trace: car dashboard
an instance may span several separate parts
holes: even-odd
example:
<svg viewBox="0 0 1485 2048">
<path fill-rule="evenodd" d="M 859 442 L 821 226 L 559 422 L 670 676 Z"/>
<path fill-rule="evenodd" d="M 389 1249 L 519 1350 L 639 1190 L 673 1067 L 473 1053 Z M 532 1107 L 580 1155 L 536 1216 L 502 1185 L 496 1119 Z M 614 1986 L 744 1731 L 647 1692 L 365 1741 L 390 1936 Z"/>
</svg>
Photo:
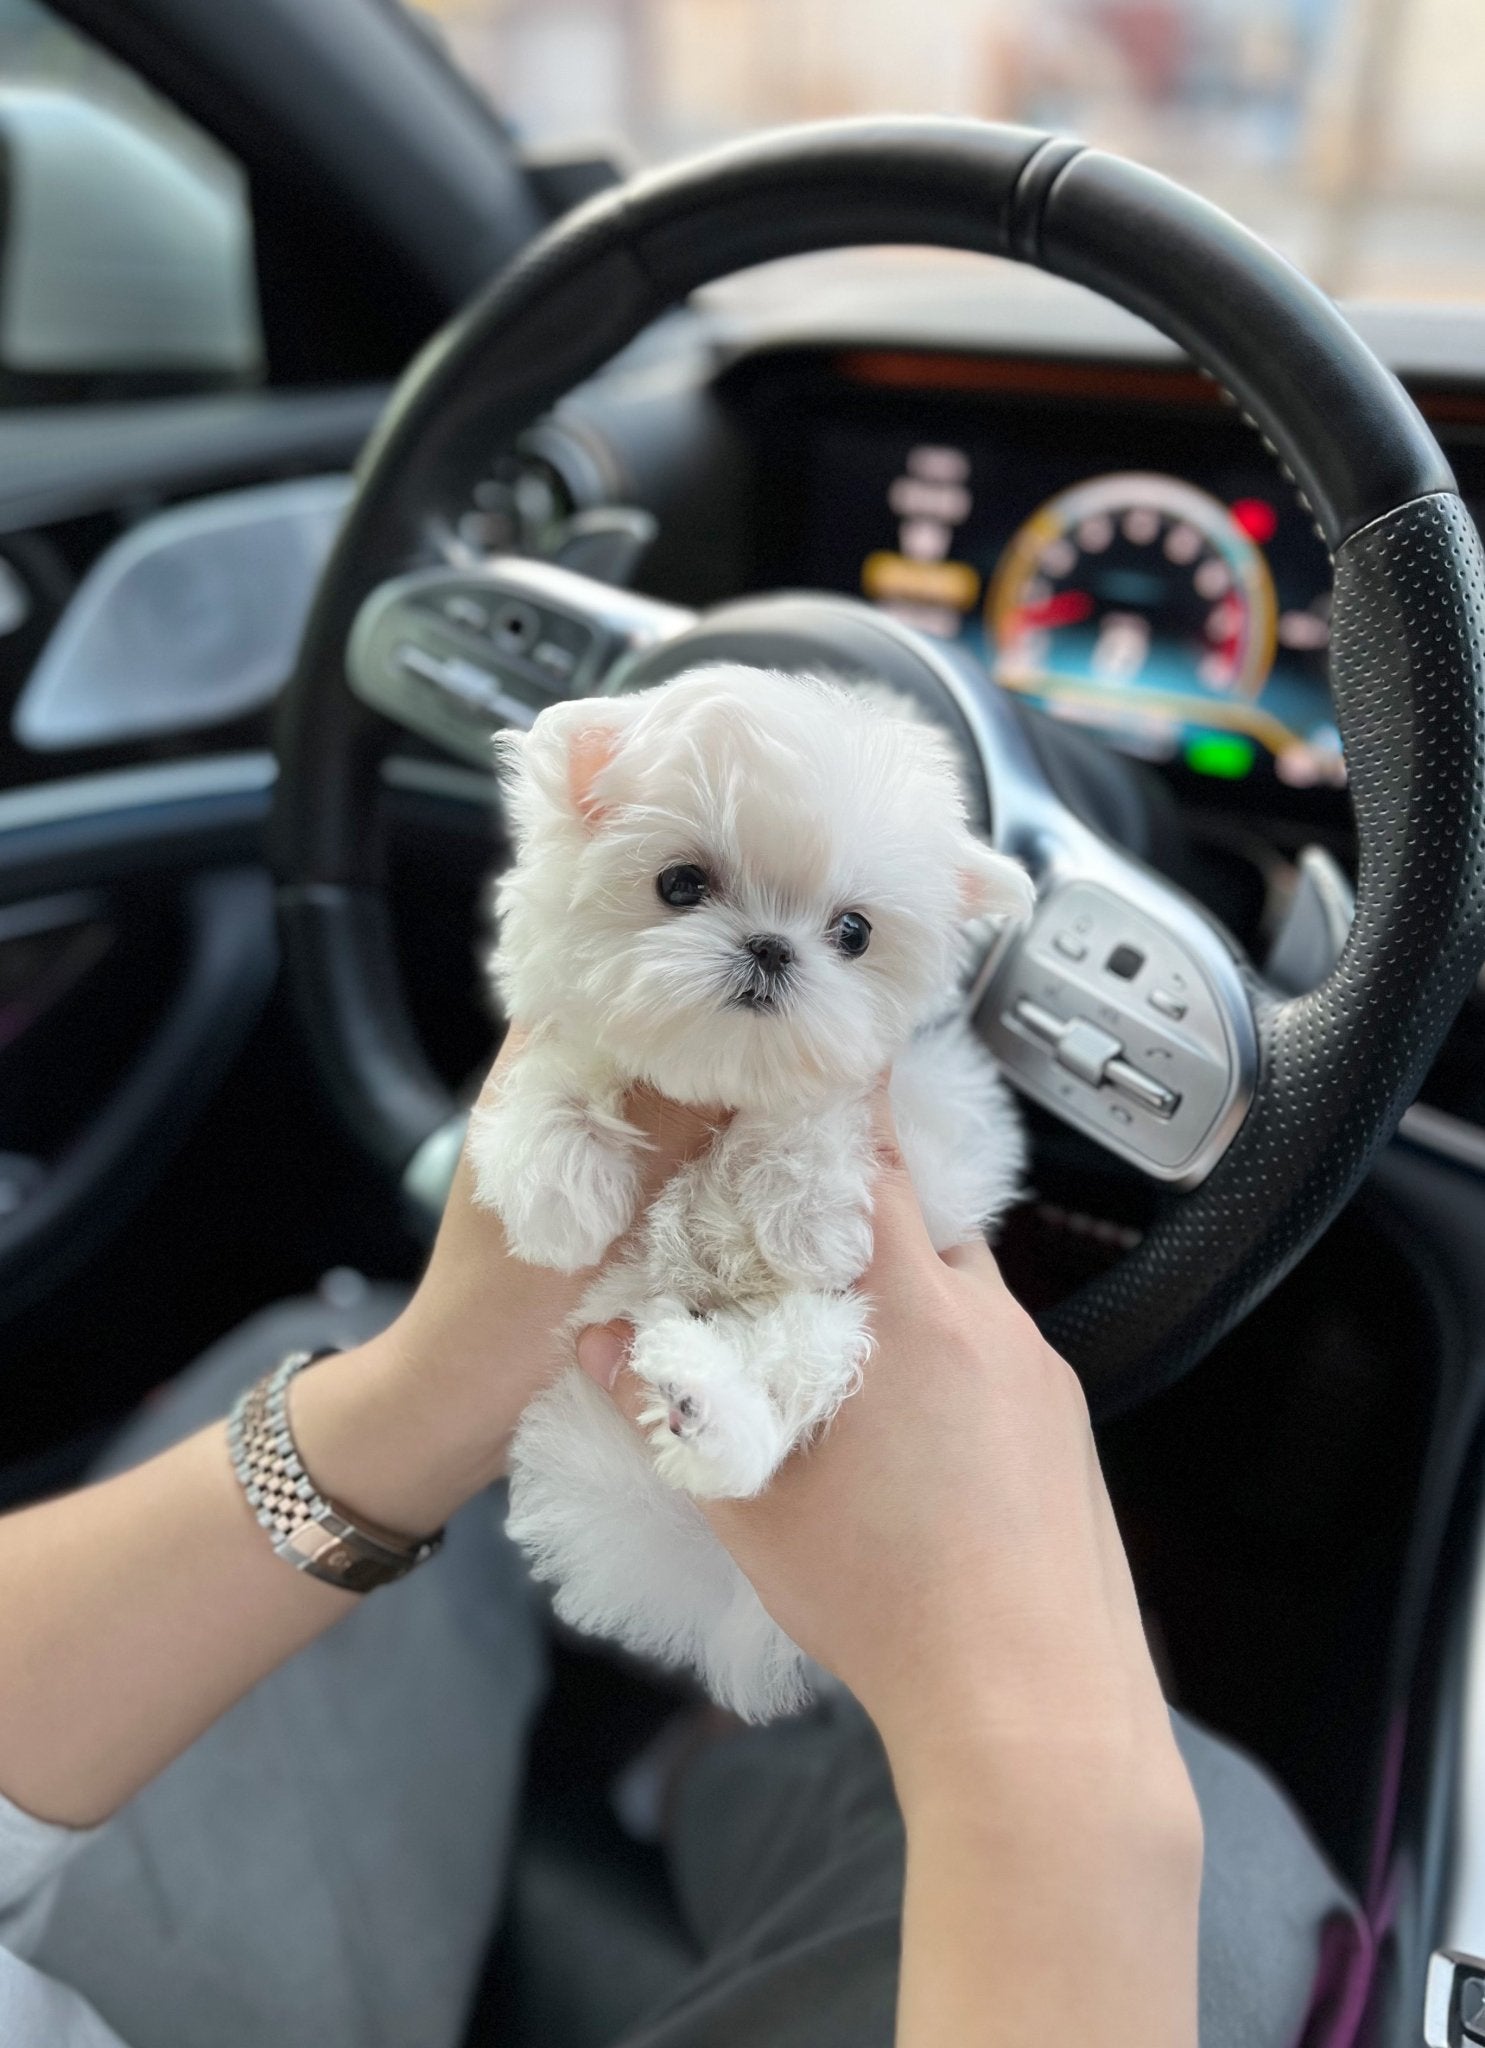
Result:
<svg viewBox="0 0 1485 2048">
<path fill-rule="evenodd" d="M 771 579 L 853 592 L 931 636 L 961 643 L 1004 688 L 1020 693 L 1057 719 L 1086 726 L 1122 751 L 1204 780 L 1253 781 L 1268 799 L 1344 787 L 1344 768 L 1325 678 L 1330 576 L 1328 557 L 1295 493 L 1242 430 L 1213 410 L 1215 388 L 1193 375 L 1156 376 L 886 350 L 840 350 L 799 380 L 797 429 L 785 439 L 795 457 L 794 505 L 774 532 L 781 545 Z M 1144 381 L 1165 388 L 1133 401 L 1127 387 Z"/>
<path fill-rule="evenodd" d="M 634 578 L 650 594 L 697 607 L 759 589 L 815 588 L 857 597 L 970 654 L 1005 690 L 1093 752 L 1133 760 L 1190 855 L 1179 877 L 1262 961 L 1308 845 L 1349 866 L 1353 853 L 1345 762 L 1325 679 L 1331 564 L 1295 487 L 1217 386 L 1137 322 L 1109 331 L 1060 305 L 1043 325 L 1006 323 L 989 267 L 910 270 L 902 282 L 858 256 L 856 300 L 802 292 L 782 319 L 766 288 L 675 313 L 522 438 L 473 462 L 464 499 L 446 509 L 439 546 L 467 565 L 502 549 L 557 555 L 584 523 L 636 507 L 655 528 Z M 272 713 L 362 437 L 384 395 L 367 386 L 343 397 L 272 392 L 205 414 L 200 400 L 138 408 L 126 431 L 80 438 L 75 423 L 0 418 L 0 445 L 21 435 L 26 456 L 0 494 L 0 571 L 15 585 L 14 617 L 0 620 L 5 812 L 86 810 L 88 790 L 169 768 L 171 798 L 195 820 L 193 776 L 268 803 Z M 1408 379 L 1478 515 L 1485 506 L 1485 332 Z M 451 769 L 406 738 L 388 769 L 394 796 L 464 808 L 472 845 L 484 830 L 483 777 Z M 1437 1109 L 1485 1126 L 1485 1019 L 1469 1009 L 1424 1096 Z M 466 1059 L 486 1026 L 473 1003 L 454 1052 Z M 33 938 L 10 978 L 30 988 Z M 158 818 L 161 783 L 139 784 Z M 0 839 L 30 858 L 20 830 Z"/>
<path fill-rule="evenodd" d="M 1347 839 L 1346 769 L 1327 684 L 1331 561 L 1297 490 L 1213 383 L 1190 369 L 1041 360 L 864 346 L 789 353 L 740 365 L 724 388 L 754 442 L 761 487 L 756 569 L 760 586 L 811 586 L 854 595 L 974 654 L 1002 687 L 1159 770 L 1185 808 L 1273 822 L 1285 842 L 1307 827 L 1326 843 Z M 1485 503 L 1485 448 L 1458 416 L 1485 408 L 1459 394 L 1422 394 L 1477 517 Z"/>
</svg>

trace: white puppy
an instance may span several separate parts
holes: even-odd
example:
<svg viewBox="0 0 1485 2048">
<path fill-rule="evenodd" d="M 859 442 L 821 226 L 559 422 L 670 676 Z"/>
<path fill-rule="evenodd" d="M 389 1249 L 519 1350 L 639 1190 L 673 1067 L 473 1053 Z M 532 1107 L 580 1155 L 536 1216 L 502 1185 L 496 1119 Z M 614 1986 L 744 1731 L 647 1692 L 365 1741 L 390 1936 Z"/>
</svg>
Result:
<svg viewBox="0 0 1485 2048">
<path fill-rule="evenodd" d="M 866 1302 L 853 1288 L 870 1259 L 871 1086 L 889 1065 L 898 1134 L 936 1246 L 946 1249 L 991 1223 L 1017 1191 L 1025 1150 L 1013 1104 L 955 1000 L 967 919 L 1028 913 L 1033 891 L 1024 871 L 971 836 L 950 745 L 937 731 L 837 685 L 742 668 L 710 667 L 643 694 L 560 704 L 502 743 L 516 859 L 498 885 L 499 944 L 491 966 L 506 1013 L 532 1033 L 496 1099 L 477 1111 L 469 1141 L 479 1200 L 500 1214 L 517 1257 L 570 1272 L 595 1265 L 635 1219 L 643 1142 L 622 1111 L 632 1084 L 733 1113 L 711 1148 L 668 1182 L 628 1251 L 591 1286 L 574 1325 L 625 1317 L 635 1328 L 631 1367 L 652 1393 L 642 1439 L 574 1366 L 528 1408 L 513 1449 L 510 1527 L 571 1624 L 698 1670 L 715 1697 L 746 1718 L 763 1719 L 805 1698 L 804 1661 L 711 1533 L 695 1501 L 753 1495 L 853 1390 L 871 1349 Z"/>
</svg>

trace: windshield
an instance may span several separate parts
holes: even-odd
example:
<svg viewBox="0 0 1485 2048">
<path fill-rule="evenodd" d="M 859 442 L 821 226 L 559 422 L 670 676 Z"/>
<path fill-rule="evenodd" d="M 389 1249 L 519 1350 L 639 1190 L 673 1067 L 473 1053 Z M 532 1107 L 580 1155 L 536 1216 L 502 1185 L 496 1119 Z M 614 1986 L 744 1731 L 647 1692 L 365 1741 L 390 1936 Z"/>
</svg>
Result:
<svg viewBox="0 0 1485 2048">
<path fill-rule="evenodd" d="M 1480 0 L 415 0 L 461 65 L 527 143 L 542 146 L 618 135 L 643 160 L 656 161 L 764 126 L 854 114 L 904 112 L 976 116 L 1062 130 L 1145 161 L 1212 197 L 1280 247 L 1330 291 L 1354 298 L 1485 299 L 1485 7 Z"/>
</svg>

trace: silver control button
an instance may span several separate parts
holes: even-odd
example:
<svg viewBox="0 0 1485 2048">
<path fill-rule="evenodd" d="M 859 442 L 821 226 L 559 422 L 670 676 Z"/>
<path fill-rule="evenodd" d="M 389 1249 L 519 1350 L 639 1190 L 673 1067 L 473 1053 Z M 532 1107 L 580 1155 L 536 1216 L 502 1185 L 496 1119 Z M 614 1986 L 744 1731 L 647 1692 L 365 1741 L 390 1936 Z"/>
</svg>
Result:
<svg viewBox="0 0 1485 2048">
<path fill-rule="evenodd" d="M 396 650 L 396 657 L 404 671 L 430 683 L 475 710 L 523 728 L 531 726 L 537 708 L 501 689 L 495 677 L 473 664 L 456 657 L 441 657 L 411 643 L 401 643 Z"/>
<path fill-rule="evenodd" d="M 1180 1097 L 1172 1090 L 1145 1074 L 1121 1057 L 1115 1057 L 1106 1062 L 1104 1078 L 1122 1094 L 1162 1117 L 1171 1116 L 1179 1103 Z"/>
<path fill-rule="evenodd" d="M 1059 1064 L 1091 1085 L 1099 1086 L 1124 1049 L 1120 1041 L 1110 1033 L 1084 1019 L 1074 1019 L 1065 1024 L 1056 1047 L 1056 1057 Z"/>
<path fill-rule="evenodd" d="M 445 616 L 452 622 L 480 633 L 488 630 L 490 621 L 487 607 L 477 599 L 461 592 L 453 592 L 443 600 L 442 609 Z"/>
<path fill-rule="evenodd" d="M 1056 934 L 1053 941 L 1055 949 L 1066 958 L 1076 962 L 1086 958 L 1087 946 L 1083 940 L 1070 932 L 1064 931 Z"/>
<path fill-rule="evenodd" d="M 532 658 L 538 666 L 558 677 L 565 678 L 571 674 L 575 665 L 575 657 L 572 651 L 553 640 L 544 640 L 536 646 Z"/>
<path fill-rule="evenodd" d="M 1015 1005 L 1015 1017 L 1032 1035 L 1055 1049 L 1065 1026 L 1066 1020 L 1047 1010 L 1029 998 L 1022 997 Z"/>
<path fill-rule="evenodd" d="M 1149 1004 L 1163 1015 L 1173 1020 L 1178 1021 L 1185 1017 L 1188 1005 L 1185 999 L 1174 992 L 1157 986 L 1151 990 L 1148 997 Z"/>
<path fill-rule="evenodd" d="M 1173 1115 L 1181 1099 L 1178 1093 L 1138 1069 L 1123 1057 L 1124 1046 L 1116 1036 L 1084 1018 L 1063 1018 L 1027 997 L 1020 997 L 1015 1004 L 1014 1017 L 1026 1031 L 1052 1051 L 1059 1066 L 1096 1088 L 1108 1083 L 1129 1100 L 1163 1118 Z"/>
</svg>

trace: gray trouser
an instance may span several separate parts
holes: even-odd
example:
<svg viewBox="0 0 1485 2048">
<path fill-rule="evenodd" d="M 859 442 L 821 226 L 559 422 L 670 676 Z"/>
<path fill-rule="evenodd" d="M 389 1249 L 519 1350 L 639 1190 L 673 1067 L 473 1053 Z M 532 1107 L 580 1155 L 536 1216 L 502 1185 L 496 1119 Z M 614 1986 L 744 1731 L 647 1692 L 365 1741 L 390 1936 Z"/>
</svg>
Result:
<svg viewBox="0 0 1485 2048">
<path fill-rule="evenodd" d="M 491 1498 L 455 1517 L 444 1553 L 430 1568 L 358 1605 L 341 1625 L 261 1685 L 126 1808 L 70 1866 L 36 1961 L 87 1996 L 133 2048 L 456 2048 L 499 1903 L 527 1732 L 546 1674 L 542 1617 Z M 902 1833 L 881 1751 L 860 1711 L 841 1701 L 798 1721 L 719 1742 L 687 1773 L 670 1855 L 676 1895 L 705 1959 L 675 2005 L 629 2038 L 638 2048 L 891 2048 L 902 1877 Z M 1289 2048 L 1304 2032 L 1321 1957 L 1352 1928 L 1352 1908 L 1282 1795 L 1252 1762 L 1178 1719 L 1177 1728 L 1207 1829 L 1201 1945 L 1202 2048 Z M 396 1296 L 377 1289 L 351 1308 L 296 1301 L 264 1313 L 222 1342 L 130 1428 L 111 1462 L 130 1463 L 225 1411 L 235 1391 L 290 1347 L 354 1343 L 394 1311 Z M 1077 1928 L 1069 1926 L 1069 2031 L 1077 2033 Z M 569 1932 L 575 1967 L 581 1968 L 582 1928 Z"/>
</svg>

